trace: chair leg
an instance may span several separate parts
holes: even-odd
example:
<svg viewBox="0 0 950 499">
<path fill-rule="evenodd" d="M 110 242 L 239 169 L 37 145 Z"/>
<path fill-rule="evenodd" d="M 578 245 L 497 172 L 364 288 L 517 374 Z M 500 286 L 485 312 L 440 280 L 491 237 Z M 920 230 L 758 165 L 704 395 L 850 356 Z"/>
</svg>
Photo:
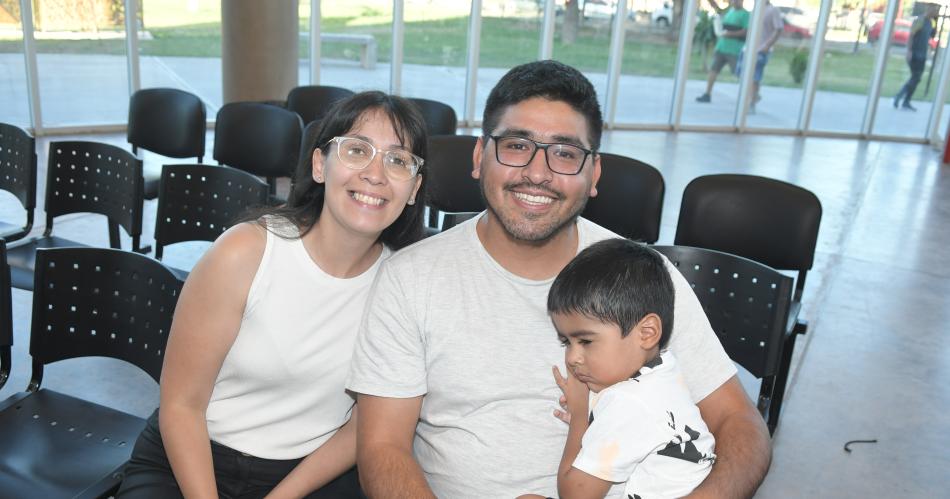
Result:
<svg viewBox="0 0 950 499">
<path fill-rule="evenodd" d="M 110 220 L 108 221 L 109 231 L 109 235 L 110 247 L 116 249 L 121 249 L 121 244 L 119 232 L 119 224 Z"/>
<path fill-rule="evenodd" d="M 767 422 L 771 434 L 777 426 L 790 370 L 791 362 L 794 351 L 795 340 L 798 334 L 792 334 L 787 336 L 782 347 L 782 352 L 779 369 L 777 375 Z"/>
</svg>

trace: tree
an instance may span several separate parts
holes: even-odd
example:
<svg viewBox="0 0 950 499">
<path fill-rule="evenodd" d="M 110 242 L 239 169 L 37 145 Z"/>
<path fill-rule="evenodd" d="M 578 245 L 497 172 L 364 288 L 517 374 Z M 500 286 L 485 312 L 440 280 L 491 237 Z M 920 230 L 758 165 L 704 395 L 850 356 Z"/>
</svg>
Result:
<svg viewBox="0 0 950 499">
<path fill-rule="evenodd" d="M 580 20 L 580 13 L 578 0 L 566 0 L 565 5 L 565 10 L 561 34 L 561 40 L 564 45 L 569 45 L 575 42 L 579 30 Z"/>
</svg>

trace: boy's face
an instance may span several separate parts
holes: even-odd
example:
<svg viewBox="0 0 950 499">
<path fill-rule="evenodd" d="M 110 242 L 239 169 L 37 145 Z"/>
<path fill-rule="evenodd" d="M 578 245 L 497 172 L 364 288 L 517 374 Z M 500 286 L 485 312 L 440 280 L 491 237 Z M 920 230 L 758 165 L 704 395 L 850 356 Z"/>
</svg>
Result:
<svg viewBox="0 0 950 499">
<path fill-rule="evenodd" d="M 622 337 L 619 326 L 580 314 L 571 313 L 567 314 L 553 313 L 552 318 L 560 340 L 565 347 L 565 365 L 578 380 L 587 384 L 591 391 L 598 392 L 607 387 L 630 378 L 649 360 L 654 356 L 661 329 L 659 318 L 654 314 L 649 314 L 640 321 L 626 337 Z"/>
</svg>

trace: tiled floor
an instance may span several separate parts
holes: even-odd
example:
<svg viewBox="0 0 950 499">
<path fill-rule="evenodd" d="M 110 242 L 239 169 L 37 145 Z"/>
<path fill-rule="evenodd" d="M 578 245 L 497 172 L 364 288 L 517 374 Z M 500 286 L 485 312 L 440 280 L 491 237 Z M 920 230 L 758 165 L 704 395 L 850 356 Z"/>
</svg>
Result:
<svg viewBox="0 0 950 499">
<path fill-rule="evenodd" d="M 809 334 L 799 341 L 781 423 L 774 439 L 774 461 L 758 497 L 945 497 L 950 485 L 950 315 L 950 167 L 939 165 L 939 152 L 920 145 L 829 139 L 747 135 L 613 131 L 605 135 L 604 150 L 638 158 L 659 167 L 666 180 L 666 199 L 660 243 L 671 243 L 683 187 L 696 176 L 723 172 L 752 173 L 794 182 L 816 192 L 824 207 L 815 268 L 807 279 L 804 314 L 810 323 Z M 104 359 L 82 359 L 48 367 L 43 386 L 77 393 L 92 400 L 107 401 L 136 414 L 146 415 L 157 404 L 157 388 L 145 374 Z M 0 397 L 25 388 L 28 378 L 29 293 L 14 291 L 14 373 Z M 104 244 L 107 240 L 105 222 L 99 216 L 87 215 L 66 218 L 56 223 L 56 234 Z M 201 244 L 167 249 L 166 262 L 187 267 L 205 247 Z M 17 219 L 16 202 L 0 196 L 0 218 Z M 146 203 L 145 242 L 150 243 L 155 202 Z M 850 454 L 842 449 L 846 441 L 877 438 L 877 444 L 855 444 Z M 115 135 L 91 138 L 124 146 L 124 137 Z M 40 164 L 45 164 L 46 139 L 40 141 Z M 40 206 L 45 177 L 40 175 Z"/>
</svg>

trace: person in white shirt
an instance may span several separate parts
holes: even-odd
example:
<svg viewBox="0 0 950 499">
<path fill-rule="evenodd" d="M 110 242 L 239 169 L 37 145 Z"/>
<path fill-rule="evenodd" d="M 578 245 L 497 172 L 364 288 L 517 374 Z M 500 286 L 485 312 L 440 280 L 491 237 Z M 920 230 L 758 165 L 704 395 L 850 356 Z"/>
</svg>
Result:
<svg viewBox="0 0 950 499">
<path fill-rule="evenodd" d="M 673 329 L 674 287 L 663 257 L 651 249 L 636 242 L 618 238 L 597 242 L 579 253 L 553 281 L 546 305 L 564 350 L 566 377 L 554 366 L 555 382 L 562 388 L 570 413 L 589 417 L 572 417 L 558 473 L 558 496 L 562 499 L 604 497 L 615 483 L 623 483 L 625 496 L 644 499 L 685 497 L 708 476 L 715 458 L 715 441 L 690 396 L 673 353 L 666 349 Z"/>
<path fill-rule="evenodd" d="M 555 276 L 578 252 L 596 241 L 618 236 L 579 217 L 589 196 L 596 195 L 601 165 L 598 153 L 603 123 L 593 85 L 576 69 L 555 61 L 536 61 L 512 68 L 488 96 L 480 137 L 473 152 L 473 177 L 478 180 L 489 210 L 477 217 L 395 254 L 380 270 L 356 343 L 346 388 L 358 394 L 359 411 L 357 449 L 361 483 L 367 496 L 421 498 L 515 497 L 526 492 L 555 496 L 560 452 L 568 427 L 549 413 L 558 407 L 559 389 L 550 379 L 550 366 L 563 361 L 563 351 L 549 339 L 556 335 L 546 310 L 547 293 Z M 717 463 L 694 493 L 722 497 L 750 497 L 766 475 L 771 455 L 767 427 L 735 377 L 736 369 L 723 350 L 688 283 L 674 268 L 670 274 L 676 289 L 676 322 L 669 348 L 679 360 L 689 392 L 717 442 Z"/>
<path fill-rule="evenodd" d="M 426 135 L 423 117 L 410 101 L 378 92 L 364 92 L 337 103 L 320 125 L 310 168 L 298 172 L 288 203 L 234 226 L 219 237 L 190 273 L 178 302 L 164 359 L 160 406 L 137 441 L 118 496 L 124 498 L 179 497 L 293 497 L 332 498 L 360 497 L 355 465 L 357 409 L 343 387 L 360 319 L 380 265 L 392 252 L 421 238 L 423 225 L 422 190 Z"/>
</svg>

